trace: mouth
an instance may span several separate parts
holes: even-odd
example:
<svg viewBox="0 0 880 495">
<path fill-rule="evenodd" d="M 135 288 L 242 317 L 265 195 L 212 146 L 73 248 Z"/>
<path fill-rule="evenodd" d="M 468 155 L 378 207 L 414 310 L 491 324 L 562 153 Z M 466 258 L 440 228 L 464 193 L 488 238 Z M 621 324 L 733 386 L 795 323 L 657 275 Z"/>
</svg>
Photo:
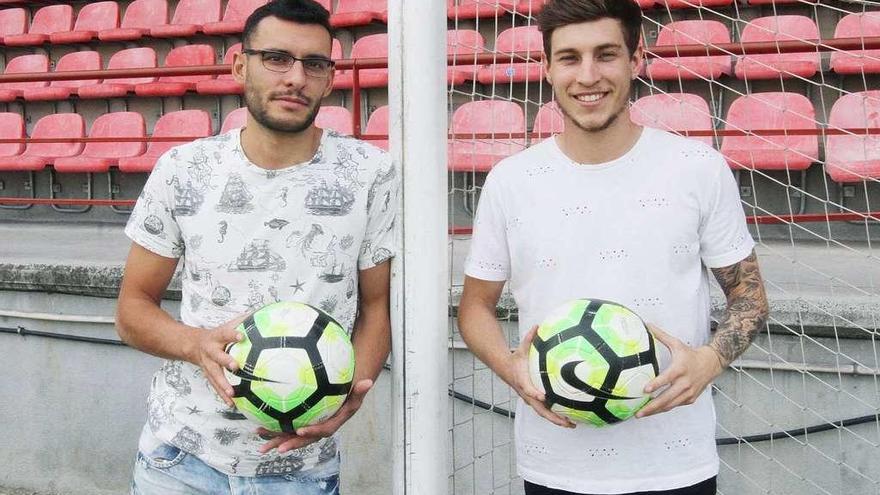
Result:
<svg viewBox="0 0 880 495">
<path fill-rule="evenodd" d="M 285 107 L 297 108 L 304 107 L 308 107 L 309 103 L 308 99 L 301 97 L 289 95 L 280 95 L 282 96 L 277 96 L 271 99 L 281 102 Z"/>
<path fill-rule="evenodd" d="M 593 105 L 598 103 L 604 99 L 610 92 L 604 91 L 606 92 L 596 92 L 582 93 L 573 95 L 574 99 L 584 104 Z"/>
</svg>

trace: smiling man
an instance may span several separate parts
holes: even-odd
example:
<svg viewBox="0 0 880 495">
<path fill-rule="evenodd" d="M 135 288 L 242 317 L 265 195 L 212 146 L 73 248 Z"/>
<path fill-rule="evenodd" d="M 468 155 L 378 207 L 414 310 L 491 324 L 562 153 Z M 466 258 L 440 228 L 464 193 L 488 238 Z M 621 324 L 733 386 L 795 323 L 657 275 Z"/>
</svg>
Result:
<svg viewBox="0 0 880 495">
<path fill-rule="evenodd" d="M 487 177 L 477 211 L 459 315 L 460 332 L 473 352 L 520 394 L 515 426 L 518 472 L 524 478 L 526 495 L 623 494 L 715 495 L 719 462 L 714 441 L 715 426 L 710 384 L 748 345 L 767 320 L 767 300 L 734 179 L 722 155 L 702 143 L 632 123 L 629 112 L 630 88 L 643 62 L 640 46 L 641 11 L 633 0 L 550 0 L 537 18 L 544 38 L 546 76 L 565 121 L 565 131 L 499 163 Z M 599 298 L 624 304 L 641 316 L 671 353 L 659 376 L 645 388 L 656 396 L 634 419 L 603 428 L 577 426 L 551 411 L 529 379 L 527 354 L 537 326 L 554 308 L 576 298 Z M 508 282 L 519 309 L 520 347 L 511 354 L 494 314 L 504 284 Z M 714 336 L 710 338 L 708 267 L 727 296 L 727 308 Z"/>
<path fill-rule="evenodd" d="M 312 0 L 275 0 L 257 9 L 245 23 L 242 52 L 233 60 L 233 76 L 243 84 L 249 116 L 244 128 L 174 148 L 159 159 L 128 222 L 126 233 L 133 241 L 118 302 L 117 325 L 121 337 L 133 347 L 167 360 L 153 378 L 148 404 L 148 421 L 142 432 L 132 488 L 133 494 L 275 494 L 326 495 L 339 494 L 339 457 L 335 431 L 358 410 L 390 351 L 389 291 L 390 261 L 395 251 L 393 230 L 398 183 L 395 169 L 385 152 L 364 142 L 314 127 L 314 120 L 333 83 L 332 36 L 328 11 Z M 236 367 L 224 348 L 239 336 L 233 329 L 246 313 L 281 299 L 307 302 L 332 314 L 352 335 L 356 360 L 353 390 L 341 410 L 326 422 L 280 436 L 258 429 L 233 408 L 232 389 L 222 370 Z M 176 321 L 160 307 L 160 300 L 182 258 L 181 322 Z"/>
</svg>

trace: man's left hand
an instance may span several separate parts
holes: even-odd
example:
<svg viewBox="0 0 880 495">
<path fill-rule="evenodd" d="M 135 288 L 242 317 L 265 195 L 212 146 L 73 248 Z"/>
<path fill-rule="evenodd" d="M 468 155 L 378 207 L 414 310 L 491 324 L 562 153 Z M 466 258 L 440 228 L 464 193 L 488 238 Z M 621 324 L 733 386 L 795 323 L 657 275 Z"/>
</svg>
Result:
<svg viewBox="0 0 880 495">
<path fill-rule="evenodd" d="M 349 419 L 354 415 L 361 406 L 365 396 L 373 385 L 373 380 L 365 379 L 357 382 L 353 385 L 348 397 L 342 407 L 332 417 L 320 423 L 300 428 L 294 433 L 281 433 L 273 432 L 264 428 L 260 428 L 256 431 L 262 438 L 273 437 L 259 448 L 259 452 L 264 454 L 277 447 L 279 453 L 283 453 L 306 446 L 319 440 L 331 436 Z"/>
<path fill-rule="evenodd" d="M 646 385 L 644 393 L 651 393 L 663 387 L 669 386 L 637 413 L 636 417 L 640 418 L 667 411 L 679 406 L 693 404 L 703 391 L 723 370 L 720 357 L 714 349 L 709 346 L 703 346 L 696 348 L 690 347 L 676 338 L 666 333 L 654 325 L 648 324 L 649 329 L 655 338 L 668 348 L 671 354 L 671 362 L 668 368 Z"/>
</svg>

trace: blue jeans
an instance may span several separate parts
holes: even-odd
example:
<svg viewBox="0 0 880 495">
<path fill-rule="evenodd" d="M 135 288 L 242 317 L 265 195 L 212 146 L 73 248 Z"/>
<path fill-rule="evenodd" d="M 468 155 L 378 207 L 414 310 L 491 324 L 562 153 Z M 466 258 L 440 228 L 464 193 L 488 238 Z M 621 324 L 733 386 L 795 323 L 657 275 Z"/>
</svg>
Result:
<svg viewBox="0 0 880 495">
<path fill-rule="evenodd" d="M 131 490 L 131 495 L 192 495 L 196 494 L 215 495 L 339 495 L 339 474 L 321 479 L 314 479 L 288 475 L 248 477 L 227 476 L 204 463 L 196 457 L 170 445 L 162 444 L 153 452 L 146 455 L 138 451 L 137 461 L 135 465 Z"/>
</svg>

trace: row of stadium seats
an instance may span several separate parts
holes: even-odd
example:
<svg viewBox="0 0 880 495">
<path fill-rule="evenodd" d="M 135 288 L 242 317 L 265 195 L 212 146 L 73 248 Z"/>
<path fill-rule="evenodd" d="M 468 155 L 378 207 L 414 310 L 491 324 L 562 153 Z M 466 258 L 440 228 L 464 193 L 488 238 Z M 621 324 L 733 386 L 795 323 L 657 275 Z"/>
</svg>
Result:
<svg viewBox="0 0 880 495">
<path fill-rule="evenodd" d="M 0 43 L 9 46 L 26 46 L 47 43 L 57 44 L 86 43 L 94 40 L 109 41 L 131 41 L 147 36 L 158 38 L 190 37 L 200 33 L 208 35 L 227 35 L 241 33 L 247 16 L 267 0 L 228 0 L 221 17 L 221 0 L 180 0 L 169 23 L 169 8 L 167 0 L 135 0 L 126 7 L 124 16 L 120 16 L 120 5 L 115 1 L 91 2 L 82 7 L 75 17 L 72 5 L 63 4 L 46 6 L 36 11 L 31 20 L 25 8 L 0 9 Z M 477 0 L 448 0 L 449 17 L 461 19 L 497 16 L 504 12 L 518 12 L 525 15 L 538 13 L 545 0 L 502 0 L 497 3 Z M 337 27 L 349 27 L 365 25 L 375 21 L 387 22 L 387 0 L 337 0 L 330 22 Z M 701 5 L 711 7 L 731 5 L 734 0 L 638 0 L 642 7 L 690 8 Z M 319 0 L 325 7 L 330 8 L 330 0 Z M 751 4 L 770 3 L 770 0 L 759 1 L 751 0 Z"/>
<path fill-rule="evenodd" d="M 773 92 L 742 96 L 732 102 L 725 119 L 724 130 L 745 131 L 779 130 L 784 134 L 747 136 L 724 136 L 720 148 L 733 169 L 745 169 L 803 171 L 819 159 L 818 127 L 812 103 L 801 94 Z M 107 172 L 112 165 L 124 172 L 150 172 L 159 155 L 180 142 L 126 143 L 111 142 L 75 143 L 0 144 L 0 171 L 38 171 L 51 164 L 58 172 Z M 527 147 L 526 137 L 465 138 L 461 135 L 501 135 L 523 133 L 526 128 L 525 116 L 520 105 L 511 101 L 484 100 L 465 103 L 454 111 L 450 128 L 449 167 L 453 172 L 487 171 L 500 160 Z M 657 94 L 638 99 L 632 106 L 633 119 L 640 124 L 676 131 L 712 131 L 714 119 L 707 103 L 700 96 L 689 94 Z M 827 136 L 825 151 L 826 170 L 833 180 L 840 182 L 860 181 L 867 177 L 880 178 L 880 138 L 844 134 Z M 832 107 L 828 122 L 829 128 L 840 129 L 880 127 L 880 90 L 843 95 Z M 212 127 L 209 115 L 201 110 L 183 110 L 165 114 L 155 124 L 152 137 L 200 137 L 210 135 Z M 146 136 L 144 120 L 140 113 L 118 112 L 101 115 L 95 120 L 88 135 L 93 138 L 141 138 Z M 71 113 L 49 115 L 37 121 L 30 138 L 72 139 L 85 137 L 85 123 L 81 116 Z M 538 110 L 532 128 L 536 138 L 563 131 L 563 120 L 555 103 L 547 103 Z M 319 127 L 334 129 L 344 134 L 353 134 L 352 115 L 343 107 L 326 106 L 320 110 L 316 123 Z M 4 113 L 0 115 L 0 139 L 26 138 L 24 122 L 19 114 Z M 365 130 L 366 135 L 388 136 L 388 108 L 380 107 L 371 114 Z M 228 114 L 220 132 L 244 125 L 246 110 L 242 108 Z M 713 146 L 712 135 L 693 138 Z M 372 141 L 387 150 L 387 139 Z M 810 130 L 813 134 L 799 134 L 798 130 Z"/>
<path fill-rule="evenodd" d="M 0 101 L 7 102 L 19 98 L 31 101 L 67 99 L 74 94 L 82 98 L 122 97 L 132 93 L 141 96 L 178 96 L 190 91 L 213 95 L 238 93 L 242 89 L 229 75 L 206 76 L 181 76 L 107 80 L 40 81 L 21 83 L 0 83 Z M 714 79 L 733 73 L 740 79 L 757 79 L 798 76 L 811 77 L 818 69 L 821 56 L 817 53 L 776 54 L 738 57 L 734 72 L 731 56 L 675 57 L 653 59 L 647 67 L 646 74 L 650 79 L 667 80 L 707 78 Z M 474 80 L 483 84 L 534 81 L 542 79 L 542 67 L 534 62 L 485 65 L 456 65 L 448 70 L 448 82 L 455 85 Z M 657 46 L 672 46 L 699 43 L 730 43 L 730 38 L 725 26 L 718 21 L 678 21 L 662 27 L 658 36 Z M 775 16 L 758 19 L 747 25 L 743 33 L 744 39 L 776 36 L 777 40 L 818 37 L 818 27 L 804 16 Z M 846 51 L 831 52 L 831 69 L 840 74 L 880 73 L 880 50 Z M 542 37 L 534 26 L 511 28 L 499 33 L 494 48 L 499 52 L 541 51 Z M 213 49 L 208 45 L 190 45 L 172 49 L 166 57 L 164 67 L 211 65 L 215 63 Z M 156 52 L 151 48 L 142 47 L 119 51 L 111 57 L 107 69 L 157 68 Z M 852 37 L 857 30 L 863 36 L 880 35 L 880 14 L 851 14 L 843 18 L 837 27 L 836 37 Z M 482 53 L 485 49 L 483 37 L 475 30 L 457 30 L 446 33 L 449 53 L 460 55 Z M 54 71 L 101 70 L 103 66 L 99 52 L 81 51 L 67 54 L 59 59 Z M 381 33 L 361 37 L 353 45 L 351 58 L 387 57 L 387 34 Z M 49 59 L 44 54 L 18 56 L 7 63 L 5 74 L 49 72 Z M 359 75 L 360 86 L 366 88 L 387 87 L 389 72 L 385 69 L 363 69 Z M 347 89 L 353 87 L 353 73 L 340 70 L 334 82 L 335 89 Z M 242 49 L 238 42 L 227 50 L 222 63 L 231 63 L 233 55 Z M 334 39 L 332 58 L 343 59 L 341 44 Z M 803 28 L 796 34 L 782 30 L 772 31 L 783 24 Z"/>
</svg>

